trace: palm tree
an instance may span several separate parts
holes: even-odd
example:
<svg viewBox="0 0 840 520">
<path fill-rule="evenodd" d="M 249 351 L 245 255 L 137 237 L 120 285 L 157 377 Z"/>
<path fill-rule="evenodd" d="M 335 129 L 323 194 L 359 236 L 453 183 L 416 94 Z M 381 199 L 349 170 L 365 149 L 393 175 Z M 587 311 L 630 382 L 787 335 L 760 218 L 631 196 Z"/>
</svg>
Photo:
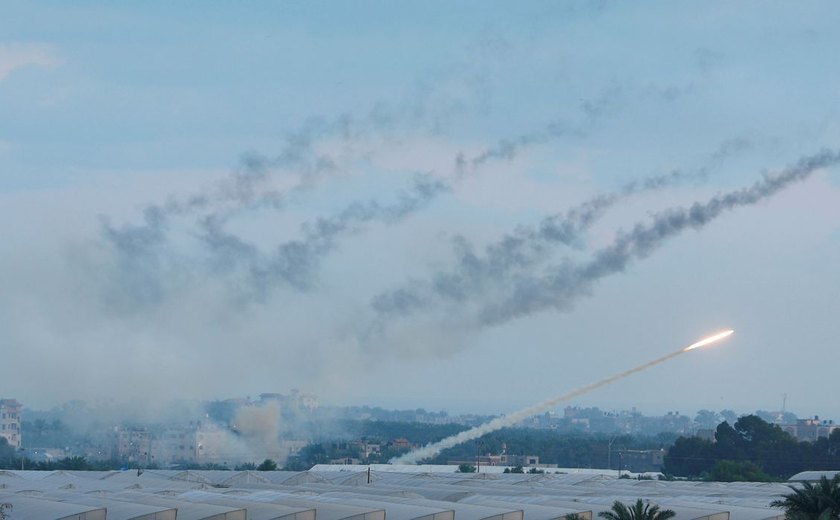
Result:
<svg viewBox="0 0 840 520">
<path fill-rule="evenodd" d="M 669 509 L 661 510 L 658 505 L 651 505 L 649 501 L 644 502 L 639 498 L 636 503 L 629 507 L 620 501 L 615 501 L 612 506 L 610 511 L 605 511 L 599 512 L 598 516 L 607 520 L 667 520 L 677 515 L 674 511 Z"/>
<path fill-rule="evenodd" d="M 785 509 L 787 519 L 793 520 L 821 520 L 840 519 L 840 473 L 836 473 L 830 481 L 824 474 L 817 483 L 804 482 L 801 487 L 789 486 L 793 493 L 783 495 L 783 499 L 772 501 L 771 506 Z"/>
</svg>

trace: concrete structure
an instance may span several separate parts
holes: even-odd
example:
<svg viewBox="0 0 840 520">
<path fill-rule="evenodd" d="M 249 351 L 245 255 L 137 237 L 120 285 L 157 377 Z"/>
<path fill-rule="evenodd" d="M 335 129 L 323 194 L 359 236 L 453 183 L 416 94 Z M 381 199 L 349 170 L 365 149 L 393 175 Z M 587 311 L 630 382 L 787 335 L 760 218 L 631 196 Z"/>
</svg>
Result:
<svg viewBox="0 0 840 520">
<path fill-rule="evenodd" d="M 0 399 L 0 436 L 4 437 L 8 442 L 8 444 L 16 449 L 20 448 L 22 444 L 21 435 L 21 413 L 22 405 L 14 399 Z"/>
<path fill-rule="evenodd" d="M 182 462 L 193 463 L 196 459 L 196 434 L 194 428 L 170 428 L 154 436 L 151 442 L 151 460 L 156 464 L 170 464 Z"/>
<path fill-rule="evenodd" d="M 840 425 L 835 424 L 833 421 L 821 421 L 817 415 L 812 419 L 800 419 L 794 424 L 787 424 L 781 425 L 782 429 L 794 437 L 799 441 L 813 442 L 820 438 L 827 438 L 836 430 L 840 429 Z"/>
<path fill-rule="evenodd" d="M 118 460 L 143 465 L 148 465 L 151 461 L 151 433 L 144 428 L 117 428 L 114 433 L 114 438 L 113 457 Z"/>
<path fill-rule="evenodd" d="M 543 469 L 552 468 L 556 468 L 558 464 L 541 464 L 538 455 L 516 455 L 507 453 L 506 443 L 502 443 L 502 450 L 500 454 L 494 454 L 480 455 L 469 459 L 461 460 L 449 460 L 448 465 L 456 465 L 467 464 L 481 467 L 494 466 L 509 467 L 538 468 Z"/>
<path fill-rule="evenodd" d="M 298 389 L 292 389 L 290 394 L 286 395 L 279 393 L 264 393 L 260 394 L 260 399 L 259 404 L 264 404 L 277 401 L 284 410 L 293 411 L 302 411 L 300 410 L 311 411 L 319 408 L 319 398 L 312 394 L 300 392 Z"/>
</svg>

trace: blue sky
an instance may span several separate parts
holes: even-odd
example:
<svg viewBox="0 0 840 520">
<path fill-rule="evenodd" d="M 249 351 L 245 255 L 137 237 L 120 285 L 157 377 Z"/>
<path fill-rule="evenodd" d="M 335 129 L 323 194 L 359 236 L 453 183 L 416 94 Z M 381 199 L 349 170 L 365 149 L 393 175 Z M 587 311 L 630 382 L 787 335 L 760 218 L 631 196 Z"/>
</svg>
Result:
<svg viewBox="0 0 840 520">
<path fill-rule="evenodd" d="M 0 28 L 0 251 L 0 344 L 15 367 L 0 392 L 41 408 L 75 396 L 87 400 L 251 395 L 300 387 L 330 402 L 504 413 L 656 357 L 724 326 L 738 331 L 725 348 L 683 358 L 580 399 L 576 404 L 647 410 L 778 409 L 784 392 L 793 412 L 840 418 L 830 382 L 835 377 L 840 308 L 840 185 L 834 160 L 816 166 L 802 181 L 667 237 L 648 252 L 634 251 L 626 264 L 584 284 L 574 276 L 638 226 L 653 226 L 659 217 L 770 178 L 824 149 L 837 150 L 840 136 L 840 74 L 835 66 L 840 8 L 830 2 L 671 3 L 563 2 L 283 2 L 5 3 Z M 581 205 L 612 194 L 616 199 L 564 245 L 537 232 L 550 223 L 578 221 Z"/>
</svg>

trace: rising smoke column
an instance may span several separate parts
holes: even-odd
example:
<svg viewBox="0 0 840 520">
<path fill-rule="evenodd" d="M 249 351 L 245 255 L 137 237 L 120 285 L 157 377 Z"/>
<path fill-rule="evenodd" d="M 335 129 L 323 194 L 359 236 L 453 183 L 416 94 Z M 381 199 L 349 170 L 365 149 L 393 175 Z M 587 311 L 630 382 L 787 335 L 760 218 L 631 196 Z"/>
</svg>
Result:
<svg viewBox="0 0 840 520">
<path fill-rule="evenodd" d="M 529 417 L 549 410 L 561 403 L 585 394 L 629 376 L 665 362 L 687 352 L 720 340 L 735 332 L 730 329 L 710 336 L 681 349 L 633 368 L 571 391 L 558 397 L 552 398 L 502 417 L 494 419 L 484 424 L 459 433 L 404 455 L 391 460 L 390 464 L 414 464 L 421 460 L 435 456 L 443 450 L 471 440 L 478 439 L 484 435 L 503 428 L 514 425 Z"/>
</svg>

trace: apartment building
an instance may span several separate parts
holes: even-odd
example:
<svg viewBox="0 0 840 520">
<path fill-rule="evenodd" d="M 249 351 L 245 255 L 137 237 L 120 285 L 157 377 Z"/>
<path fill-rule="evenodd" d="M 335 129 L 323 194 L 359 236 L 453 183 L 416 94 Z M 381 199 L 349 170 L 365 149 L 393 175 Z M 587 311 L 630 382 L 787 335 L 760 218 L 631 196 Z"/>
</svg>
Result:
<svg viewBox="0 0 840 520">
<path fill-rule="evenodd" d="M 14 399 L 0 399 L 0 435 L 7 440 L 9 445 L 18 450 L 21 446 L 21 413 L 22 405 Z"/>
</svg>

